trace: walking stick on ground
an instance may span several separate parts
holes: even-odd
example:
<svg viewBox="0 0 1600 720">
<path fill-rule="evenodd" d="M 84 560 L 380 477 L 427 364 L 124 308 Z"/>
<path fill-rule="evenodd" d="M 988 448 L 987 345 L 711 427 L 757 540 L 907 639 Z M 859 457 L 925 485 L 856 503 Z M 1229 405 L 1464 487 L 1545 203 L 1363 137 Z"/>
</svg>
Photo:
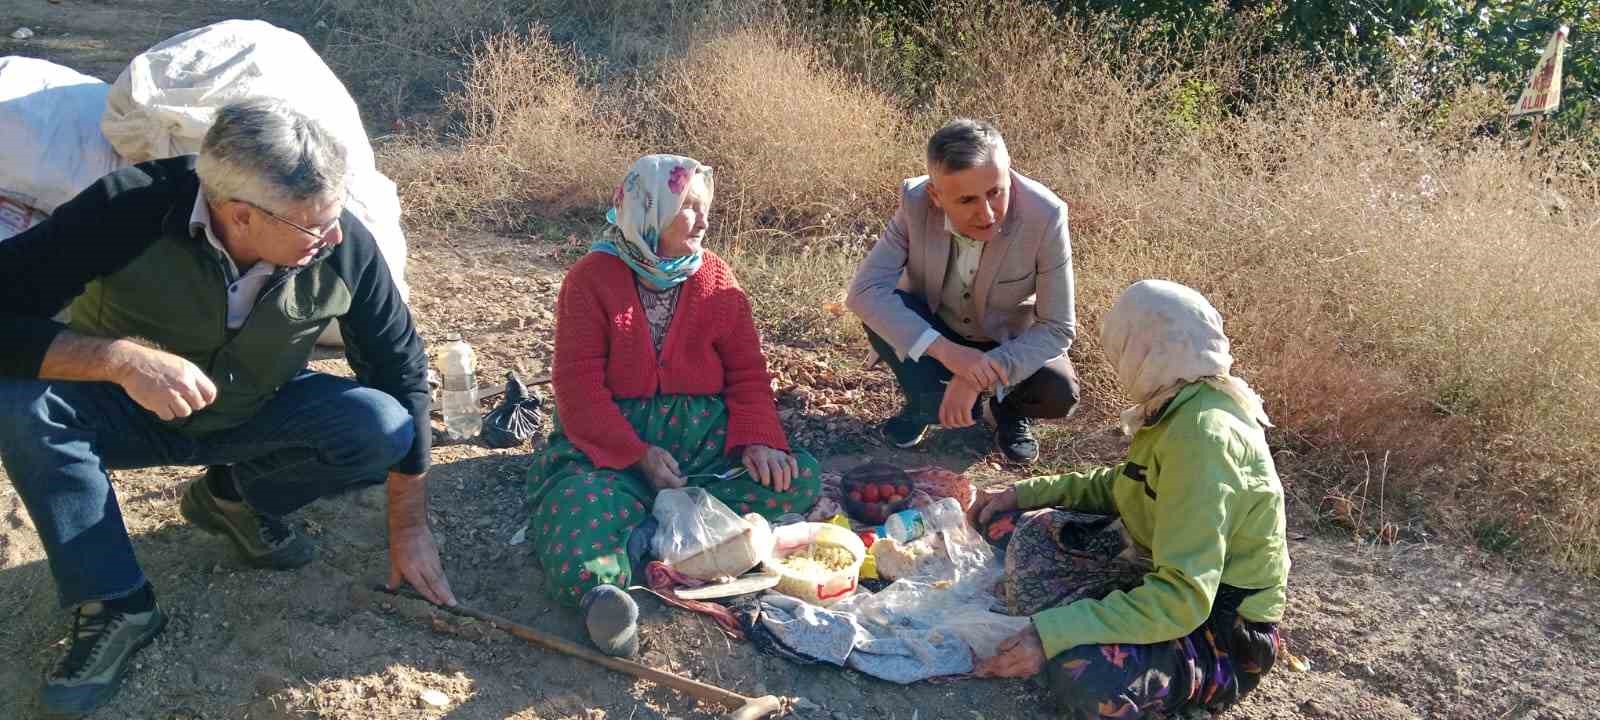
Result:
<svg viewBox="0 0 1600 720">
<path fill-rule="evenodd" d="M 606 655 L 563 639 L 505 619 L 458 604 L 454 607 L 433 605 L 444 611 L 483 622 L 535 645 L 594 663 L 615 671 L 671 688 L 700 700 L 718 704 L 730 710 L 724 720 L 757 720 L 770 717 L 780 717 L 789 711 L 789 699 L 770 695 L 753 698 L 672 673 L 648 667 L 639 663 Z M 376 592 L 425 602 L 430 601 L 408 588 L 392 590 L 380 584 L 373 588 Z"/>
</svg>

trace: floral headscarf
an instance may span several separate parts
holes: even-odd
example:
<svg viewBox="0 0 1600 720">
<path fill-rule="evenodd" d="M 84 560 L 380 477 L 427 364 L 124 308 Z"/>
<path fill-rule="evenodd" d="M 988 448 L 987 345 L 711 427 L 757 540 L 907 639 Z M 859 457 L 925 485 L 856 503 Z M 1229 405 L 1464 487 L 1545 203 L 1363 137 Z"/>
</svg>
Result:
<svg viewBox="0 0 1600 720">
<path fill-rule="evenodd" d="M 1126 289 L 1102 322 L 1101 341 L 1125 392 L 1136 404 L 1122 413 L 1122 428 L 1130 436 L 1187 384 L 1202 382 L 1230 396 L 1244 411 L 1263 426 L 1271 427 L 1259 397 L 1244 381 L 1230 374 L 1233 360 L 1218 311 L 1198 292 L 1180 284 L 1161 280 L 1143 280 Z"/>
<path fill-rule="evenodd" d="M 638 159 L 614 193 L 613 206 L 607 214 L 607 220 L 614 228 L 593 244 L 590 250 L 615 255 L 621 259 L 639 276 L 658 288 L 669 288 L 682 283 L 698 270 L 702 261 L 702 252 L 670 259 L 657 256 L 661 230 L 668 226 L 681 208 L 691 180 L 698 174 L 705 178 L 709 190 L 712 186 L 712 167 L 679 155 L 655 154 Z"/>
</svg>

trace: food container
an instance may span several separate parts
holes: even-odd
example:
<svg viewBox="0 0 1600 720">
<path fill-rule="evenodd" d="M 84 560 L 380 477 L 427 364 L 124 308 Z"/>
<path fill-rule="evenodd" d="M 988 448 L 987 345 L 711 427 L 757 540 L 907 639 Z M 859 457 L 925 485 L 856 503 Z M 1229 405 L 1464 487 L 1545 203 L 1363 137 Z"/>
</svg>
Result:
<svg viewBox="0 0 1600 720">
<path fill-rule="evenodd" d="M 841 485 L 845 510 L 851 517 L 870 525 L 880 525 L 891 515 L 910 506 L 910 496 L 915 487 L 910 477 L 898 467 L 879 462 L 870 462 L 851 469 L 842 476 Z"/>
<path fill-rule="evenodd" d="M 773 530 L 775 545 L 771 556 L 765 563 L 766 571 L 779 575 L 777 591 L 811 603 L 826 606 L 852 594 L 856 589 L 862 564 L 866 557 L 866 549 L 859 537 L 848 529 L 828 523 L 805 522 L 781 526 Z M 841 547 L 850 554 L 851 560 L 847 567 L 825 572 L 804 572 L 782 561 L 792 555 L 805 552 L 814 545 L 829 545 Z"/>
</svg>

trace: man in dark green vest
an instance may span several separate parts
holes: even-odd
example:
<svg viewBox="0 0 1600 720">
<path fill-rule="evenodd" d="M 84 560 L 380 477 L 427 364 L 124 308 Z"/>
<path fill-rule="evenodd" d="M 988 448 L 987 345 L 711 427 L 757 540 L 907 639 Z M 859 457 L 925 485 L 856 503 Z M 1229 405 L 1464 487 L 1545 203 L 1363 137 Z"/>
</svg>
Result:
<svg viewBox="0 0 1600 720">
<path fill-rule="evenodd" d="M 250 566 L 287 570 L 311 562 L 315 549 L 283 517 L 322 496 L 387 481 L 390 583 L 408 582 L 436 603 L 454 603 L 426 518 L 424 481 L 431 441 L 425 347 L 369 231 L 344 209 L 346 152 L 322 125 L 280 102 L 250 101 L 220 110 L 199 154 L 142 163 L 102 178 L 36 227 L 0 244 L 0 431 L 0 461 L 39 532 L 63 607 L 73 612 L 69 649 L 46 677 L 39 703 L 47 716 L 76 717 L 104 704 L 114 694 L 135 652 L 153 640 L 166 622 L 126 532 L 107 469 L 206 464 L 208 471 L 186 488 L 179 507 L 186 520 L 229 541 Z M 355 380 L 309 371 L 307 365 L 316 337 L 338 318 Z M 70 306 L 69 325 L 50 319 Z"/>
</svg>

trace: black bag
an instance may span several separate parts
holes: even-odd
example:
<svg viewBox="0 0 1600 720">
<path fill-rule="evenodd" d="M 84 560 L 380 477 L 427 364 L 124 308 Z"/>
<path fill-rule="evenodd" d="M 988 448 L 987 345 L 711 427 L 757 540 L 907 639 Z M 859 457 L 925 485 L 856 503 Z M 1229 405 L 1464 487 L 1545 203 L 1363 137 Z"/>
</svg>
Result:
<svg viewBox="0 0 1600 720">
<path fill-rule="evenodd" d="M 506 388 L 501 403 L 484 417 L 481 439 L 490 447 L 503 449 L 520 446 L 540 432 L 543 423 L 542 400 L 538 394 L 532 391 L 512 372 L 508 372 Z"/>
</svg>

